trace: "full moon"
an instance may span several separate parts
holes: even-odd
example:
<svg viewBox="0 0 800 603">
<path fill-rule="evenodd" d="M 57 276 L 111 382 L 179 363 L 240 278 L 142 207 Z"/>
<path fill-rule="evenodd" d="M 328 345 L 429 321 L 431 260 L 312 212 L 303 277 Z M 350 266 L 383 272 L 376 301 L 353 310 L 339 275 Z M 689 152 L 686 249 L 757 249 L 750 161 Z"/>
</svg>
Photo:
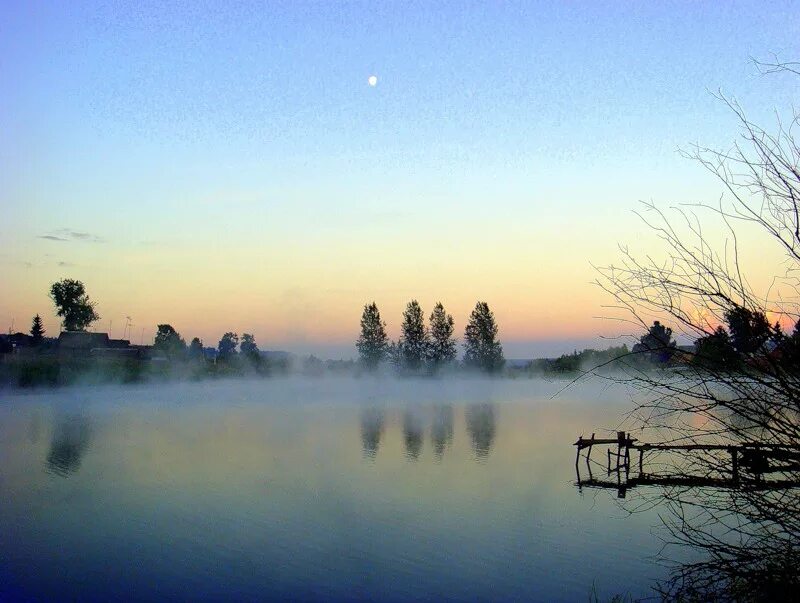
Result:
<svg viewBox="0 0 800 603">
<path fill-rule="evenodd" d="M 368 81 L 369 86 L 374 87 L 377 85 L 378 78 L 374 75 L 370 75 L 372 76 L 369 76 Z"/>
</svg>

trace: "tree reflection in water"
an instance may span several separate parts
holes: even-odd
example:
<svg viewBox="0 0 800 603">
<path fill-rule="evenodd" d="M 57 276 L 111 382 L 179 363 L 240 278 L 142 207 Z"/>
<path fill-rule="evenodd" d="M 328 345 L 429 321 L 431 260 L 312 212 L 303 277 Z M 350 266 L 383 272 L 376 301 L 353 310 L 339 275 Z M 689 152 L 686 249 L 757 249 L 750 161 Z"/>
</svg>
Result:
<svg viewBox="0 0 800 603">
<path fill-rule="evenodd" d="M 421 451 L 423 440 L 423 426 L 421 418 L 414 412 L 410 410 L 406 410 L 403 416 L 403 434 L 406 458 L 410 460 L 416 460 L 419 456 Z"/>
<path fill-rule="evenodd" d="M 46 468 L 48 472 L 64 477 L 78 470 L 83 456 L 88 448 L 91 435 L 91 426 L 85 417 L 76 415 L 58 418 L 55 425 L 46 461 Z"/>
<path fill-rule="evenodd" d="M 369 408 L 362 410 L 360 419 L 361 431 L 362 449 L 364 457 L 370 458 L 374 459 L 378 451 L 384 428 L 385 419 L 383 410 L 378 408 Z"/>
<path fill-rule="evenodd" d="M 488 403 L 471 405 L 466 408 L 465 415 L 467 430 L 470 436 L 476 459 L 480 461 L 485 461 L 490 452 L 496 433 L 496 427 L 495 408 L 494 404 Z"/>
<path fill-rule="evenodd" d="M 440 461 L 443 456 L 444 452 L 452 443 L 454 428 L 454 413 L 451 405 L 437 405 L 434 409 L 433 423 L 431 429 L 431 439 L 433 446 L 435 458 Z"/>
</svg>

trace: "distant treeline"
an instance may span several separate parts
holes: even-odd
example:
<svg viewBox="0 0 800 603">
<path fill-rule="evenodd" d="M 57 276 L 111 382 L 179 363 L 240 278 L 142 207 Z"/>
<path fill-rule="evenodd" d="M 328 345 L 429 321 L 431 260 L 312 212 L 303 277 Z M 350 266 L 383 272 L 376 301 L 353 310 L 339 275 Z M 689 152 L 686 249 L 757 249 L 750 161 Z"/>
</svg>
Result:
<svg viewBox="0 0 800 603">
<path fill-rule="evenodd" d="M 610 369 L 618 367 L 617 359 L 629 357 L 630 351 L 624 343 L 622 346 L 610 347 L 604 350 L 586 349 L 563 355 L 555 359 L 546 358 L 533 360 L 525 368 L 532 373 L 545 375 L 552 374 L 572 374 L 590 370 L 595 370 L 599 367 Z"/>
<path fill-rule="evenodd" d="M 307 375 L 372 373 L 383 369 L 402 376 L 432 375 L 467 370 L 511 376 L 569 375 L 587 371 L 689 366 L 708 371 L 746 371 L 758 363 L 800 365 L 800 326 L 795 326 L 793 333 L 785 335 L 778 324 L 771 325 L 762 313 L 739 307 L 724 314 L 724 323 L 696 340 L 693 345 L 677 346 L 671 329 L 656 320 L 629 350 L 625 344 L 603 350 L 586 349 L 557 357 L 506 364 L 495 318 L 486 302 L 477 302 L 464 329 L 461 359 L 453 317 L 437 302 L 427 319 L 418 301 L 410 300 L 402 314 L 399 339 L 390 340 L 376 303 L 365 304 L 357 344 L 358 360 L 324 361 L 314 356 L 298 358 L 286 353 L 261 351 L 252 333 L 225 332 L 215 347 L 206 347 L 197 336 L 188 343 L 171 324 L 158 324 L 153 346 L 132 346 L 128 340 L 110 340 L 105 333 L 88 333 L 87 328 L 99 318 L 81 282 L 67 279 L 52 284 L 50 294 L 64 329 L 59 338 L 47 338 L 40 315 L 33 316 L 30 332 L 0 335 L 0 384 L 22 386 L 106 382 L 132 382 L 150 379 L 186 378 L 195 379 L 222 376 L 300 374 Z"/>
</svg>

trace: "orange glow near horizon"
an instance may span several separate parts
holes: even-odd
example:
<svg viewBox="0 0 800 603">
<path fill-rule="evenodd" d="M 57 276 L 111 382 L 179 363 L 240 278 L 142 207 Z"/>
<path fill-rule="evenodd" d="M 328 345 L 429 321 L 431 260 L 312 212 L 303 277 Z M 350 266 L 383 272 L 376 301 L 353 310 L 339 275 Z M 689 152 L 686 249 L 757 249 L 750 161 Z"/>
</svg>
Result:
<svg viewBox="0 0 800 603">
<path fill-rule="evenodd" d="M 611 297 L 591 282 L 598 277 L 591 264 L 606 265 L 619 260 L 614 240 L 624 240 L 642 227 L 631 214 L 624 215 L 613 225 L 599 233 L 588 213 L 571 224 L 572 243 L 560 241 L 561 232 L 543 229 L 534 222 L 528 231 L 520 225 L 510 227 L 478 254 L 468 236 L 447 246 L 430 241 L 406 250 L 407 241 L 387 241 L 379 236 L 365 236 L 358 240 L 339 240 L 332 235 L 316 242 L 291 244 L 286 240 L 225 246 L 221 234 L 202 245 L 180 240 L 175 245 L 135 246 L 116 243 L 73 245 L 68 249 L 75 266 L 61 266 L 45 261 L 38 265 L 6 264 L 0 311 L 3 328 L 28 331 L 33 314 L 42 315 L 48 334 L 58 333 L 59 324 L 48 296 L 50 284 L 63 277 L 82 279 L 102 318 L 93 328 L 121 338 L 127 315 L 132 317 L 131 341 L 151 342 L 158 323 L 170 323 L 188 340 L 195 336 L 214 346 L 225 331 L 253 333 L 262 349 L 288 347 L 313 353 L 317 346 L 351 344 L 357 337 L 363 304 L 376 300 L 391 337 L 396 339 L 405 303 L 417 298 L 427 317 L 438 300 L 456 320 L 456 334 L 459 338 L 477 300 L 487 301 L 498 319 L 501 342 L 608 338 L 636 331 L 631 325 L 601 318 L 619 318 Z M 780 265 L 779 255 L 765 263 L 763 253 L 755 260 L 742 259 L 755 286 L 766 287 L 772 282 L 764 266 Z M 40 241 L 22 246 L 23 252 L 62 249 L 69 245 Z M 659 249 L 640 235 L 636 243 Z"/>
</svg>

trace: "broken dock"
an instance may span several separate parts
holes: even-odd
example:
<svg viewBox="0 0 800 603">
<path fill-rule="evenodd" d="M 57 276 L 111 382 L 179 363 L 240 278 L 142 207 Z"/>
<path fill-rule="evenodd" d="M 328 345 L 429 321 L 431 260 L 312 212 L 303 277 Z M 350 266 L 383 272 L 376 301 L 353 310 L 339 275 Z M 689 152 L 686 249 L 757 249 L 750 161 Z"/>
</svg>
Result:
<svg viewBox="0 0 800 603">
<path fill-rule="evenodd" d="M 593 432 L 590 438 L 579 437 L 575 443 L 576 449 L 575 467 L 578 487 L 614 488 L 618 490 L 618 497 L 624 498 L 627 490 L 639 486 L 651 485 L 658 486 L 709 487 L 739 488 L 745 486 L 752 489 L 780 489 L 800 486 L 800 445 L 771 444 L 760 442 L 746 442 L 734 444 L 659 444 L 641 443 L 629 433 L 618 431 L 616 438 L 597 438 Z M 680 475 L 650 475 L 645 470 L 645 457 L 647 453 L 659 451 L 691 452 L 696 451 L 721 451 L 730 454 L 730 464 L 726 475 L 717 477 Z M 617 479 L 596 479 L 592 472 L 592 452 L 595 446 L 609 446 L 606 450 L 606 478 L 613 476 Z M 763 478 L 766 473 L 795 473 L 793 479 L 767 480 Z M 631 477 L 631 453 L 638 453 L 638 473 Z M 588 479 L 581 476 L 580 461 L 583 454 L 588 472 Z"/>
</svg>

